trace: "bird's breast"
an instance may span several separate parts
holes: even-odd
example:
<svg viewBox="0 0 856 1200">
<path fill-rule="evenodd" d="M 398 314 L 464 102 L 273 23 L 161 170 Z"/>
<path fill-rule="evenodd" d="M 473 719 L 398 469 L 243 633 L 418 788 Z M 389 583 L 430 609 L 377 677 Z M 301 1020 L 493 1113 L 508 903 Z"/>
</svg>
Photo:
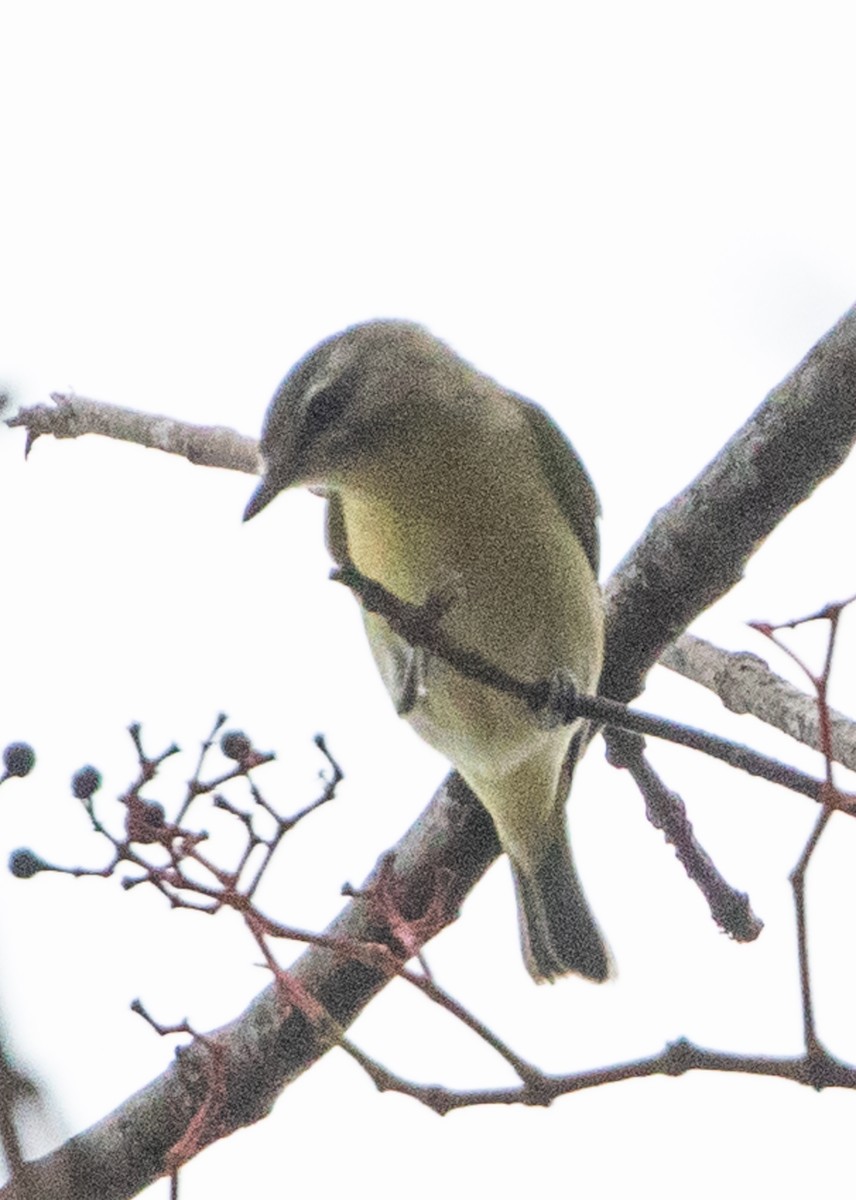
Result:
<svg viewBox="0 0 856 1200">
<path fill-rule="evenodd" d="M 359 570 L 402 599 L 419 604 L 441 589 L 454 597 L 443 626 L 452 639 L 521 678 L 538 679 L 558 668 L 570 669 L 583 689 L 596 685 L 602 656 L 602 617 L 599 590 L 585 552 L 534 464 L 518 465 L 481 459 L 422 472 L 414 464 L 399 473 L 390 472 L 374 486 L 342 490 L 342 506 L 350 557 Z"/>
</svg>

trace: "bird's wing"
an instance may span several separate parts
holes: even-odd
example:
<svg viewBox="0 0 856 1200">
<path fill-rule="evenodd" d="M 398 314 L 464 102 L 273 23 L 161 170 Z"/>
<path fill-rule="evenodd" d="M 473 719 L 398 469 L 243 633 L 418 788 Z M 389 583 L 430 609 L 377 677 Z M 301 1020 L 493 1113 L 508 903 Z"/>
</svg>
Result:
<svg viewBox="0 0 856 1200">
<path fill-rule="evenodd" d="M 599 569 L 599 539 L 597 525 L 600 507 L 592 482 L 582 462 L 571 444 L 559 428 L 544 410 L 530 401 L 520 398 L 524 408 L 525 417 L 535 438 L 538 454 L 546 477 L 561 511 L 579 540 L 596 577 Z"/>
<path fill-rule="evenodd" d="M 545 411 L 532 402 L 523 400 L 525 416 L 534 435 L 538 454 L 551 488 L 562 513 L 578 538 L 597 577 L 599 566 L 599 541 L 597 519 L 600 514 L 600 505 L 592 482 L 582 462 L 570 442 Z M 588 722 L 576 731 L 568 748 L 557 792 L 558 801 L 563 804 L 567 797 L 575 765 L 596 730 L 595 726 Z"/>
</svg>

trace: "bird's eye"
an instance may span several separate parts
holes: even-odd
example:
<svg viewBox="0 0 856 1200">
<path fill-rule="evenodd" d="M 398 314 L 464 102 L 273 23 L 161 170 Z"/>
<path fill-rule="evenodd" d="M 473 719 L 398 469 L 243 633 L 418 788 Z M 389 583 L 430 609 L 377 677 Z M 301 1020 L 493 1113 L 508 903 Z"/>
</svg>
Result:
<svg viewBox="0 0 856 1200">
<path fill-rule="evenodd" d="M 313 439 L 330 427 L 338 420 L 349 399 L 349 390 L 339 383 L 323 389 L 316 393 L 312 398 L 307 409 L 304 424 L 304 436 L 309 440 Z"/>
</svg>

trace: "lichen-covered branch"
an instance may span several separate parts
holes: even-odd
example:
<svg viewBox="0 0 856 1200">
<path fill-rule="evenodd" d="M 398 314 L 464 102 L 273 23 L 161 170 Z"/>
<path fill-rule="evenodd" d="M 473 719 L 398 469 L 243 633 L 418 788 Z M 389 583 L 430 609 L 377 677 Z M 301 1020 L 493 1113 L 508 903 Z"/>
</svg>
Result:
<svg viewBox="0 0 856 1200">
<path fill-rule="evenodd" d="M 778 385 L 716 457 L 681 494 L 660 510 L 609 580 L 606 591 L 607 617 L 607 650 L 600 690 L 614 699 L 629 701 L 638 693 L 646 673 L 664 650 L 694 619 L 740 580 L 749 558 L 781 520 L 844 462 L 856 438 L 856 305 L 816 345 L 790 375 Z"/>
<path fill-rule="evenodd" d="M 184 457 L 194 464 L 240 471 L 255 475 L 259 469 L 257 441 L 223 426 L 202 426 L 69 394 L 52 393 L 53 405 L 37 405 L 20 410 L 5 422 L 11 427 L 24 427 L 27 431 L 27 453 L 39 436 L 48 435 L 63 439 L 93 434 L 124 441 Z"/>
<path fill-rule="evenodd" d="M 728 709 L 738 714 L 750 714 L 815 750 L 821 751 L 820 721 L 816 699 L 773 672 L 762 658 L 752 653 L 727 651 L 691 634 L 683 634 L 660 655 L 660 664 L 707 688 L 716 694 Z M 856 721 L 830 708 L 829 713 L 832 759 L 856 771 Z"/>
</svg>

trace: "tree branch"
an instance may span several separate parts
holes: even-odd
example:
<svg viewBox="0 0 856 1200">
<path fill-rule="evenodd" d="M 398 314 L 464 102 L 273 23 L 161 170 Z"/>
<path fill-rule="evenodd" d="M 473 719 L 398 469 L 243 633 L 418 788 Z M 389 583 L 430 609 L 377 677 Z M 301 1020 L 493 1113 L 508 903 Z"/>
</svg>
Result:
<svg viewBox="0 0 856 1200">
<path fill-rule="evenodd" d="M 202 426 L 69 394 L 51 393 L 54 406 L 38 405 L 21 409 L 5 422 L 11 427 L 24 427 L 27 431 L 27 455 L 38 437 L 46 434 L 61 439 L 93 434 L 133 443 L 184 457 L 193 464 L 235 470 L 255 475 L 260 469 L 257 440 L 222 426 Z"/>
<path fill-rule="evenodd" d="M 749 652 L 730 652 L 691 634 L 683 634 L 660 655 L 660 664 L 713 691 L 728 709 L 738 714 L 750 714 L 785 733 L 797 741 L 822 753 L 820 722 L 816 698 L 809 695 L 775 673 L 761 657 Z M 834 760 L 856 771 L 856 721 L 830 708 L 831 755 Z"/>
<path fill-rule="evenodd" d="M 687 488 L 659 512 L 613 574 L 606 587 L 607 653 L 599 690 L 608 697 L 628 701 L 639 693 L 645 674 L 666 648 L 698 615 L 739 582 L 749 558 L 781 520 L 844 462 L 856 438 L 856 305 L 816 345 L 790 375 L 774 390 L 716 457 Z"/>
<path fill-rule="evenodd" d="M 454 1090 L 435 1085 L 420 1085 L 402 1079 L 361 1052 L 353 1055 L 372 1079 L 379 1091 L 393 1091 L 412 1097 L 441 1116 L 458 1109 L 478 1106 L 523 1104 L 531 1106 L 548 1106 L 557 1098 L 609 1084 L 658 1075 L 677 1077 L 696 1070 L 757 1075 L 783 1079 L 819 1090 L 829 1087 L 856 1089 L 856 1069 L 840 1062 L 817 1044 L 812 1052 L 800 1057 L 780 1058 L 732 1054 L 706 1049 L 683 1038 L 667 1046 L 660 1054 L 608 1067 L 564 1075 L 538 1074 L 533 1080 L 504 1088 L 467 1090 Z"/>
</svg>

